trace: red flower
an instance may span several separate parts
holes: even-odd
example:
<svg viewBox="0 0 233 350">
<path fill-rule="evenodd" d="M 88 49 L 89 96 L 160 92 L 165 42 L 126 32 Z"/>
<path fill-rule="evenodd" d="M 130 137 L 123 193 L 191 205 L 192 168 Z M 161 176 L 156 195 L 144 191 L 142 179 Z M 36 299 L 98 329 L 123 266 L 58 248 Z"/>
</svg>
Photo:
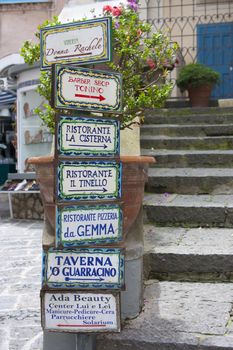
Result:
<svg viewBox="0 0 233 350">
<path fill-rule="evenodd" d="M 147 62 L 148 66 L 152 69 L 154 69 L 156 65 L 154 61 L 152 60 L 154 59 L 148 58 L 147 57 Z"/>
<path fill-rule="evenodd" d="M 111 6 L 107 5 L 106 4 L 103 8 L 103 11 L 106 12 L 112 12 L 113 8 Z"/>
<path fill-rule="evenodd" d="M 114 6 L 112 9 L 112 15 L 117 17 L 121 15 L 122 13 L 122 9 L 119 7 Z"/>
</svg>

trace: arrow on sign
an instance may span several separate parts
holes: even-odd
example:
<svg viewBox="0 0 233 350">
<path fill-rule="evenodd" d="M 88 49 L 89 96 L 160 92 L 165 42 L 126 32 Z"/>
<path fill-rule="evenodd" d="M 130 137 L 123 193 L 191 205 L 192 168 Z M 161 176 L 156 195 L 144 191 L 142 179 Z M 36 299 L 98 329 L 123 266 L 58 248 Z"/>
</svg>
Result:
<svg viewBox="0 0 233 350">
<path fill-rule="evenodd" d="M 75 97 L 89 98 L 90 100 L 90 98 L 95 99 L 99 99 L 99 101 L 102 101 L 106 99 L 106 98 L 101 95 L 97 96 L 88 95 L 80 94 L 75 94 Z"/>
<path fill-rule="evenodd" d="M 107 189 L 105 188 L 101 189 L 97 189 L 87 190 L 79 190 L 73 189 L 75 190 L 69 189 L 69 192 L 94 192 L 98 191 L 101 192 L 102 190 L 103 193 L 107 192 Z"/>
<path fill-rule="evenodd" d="M 103 278 L 96 278 L 96 279 L 94 278 L 90 279 L 92 278 L 87 279 L 81 278 L 75 278 L 65 277 L 65 281 L 77 280 L 80 281 L 78 280 L 82 281 L 84 280 L 85 281 L 102 281 L 105 279 Z"/>
<path fill-rule="evenodd" d="M 83 145 L 73 144 L 69 144 L 69 146 L 80 147 L 92 147 L 89 145 Z M 105 144 L 103 145 L 96 145 L 93 147 L 98 148 L 102 148 L 106 149 L 107 147 L 107 145 Z"/>
<path fill-rule="evenodd" d="M 92 328 L 99 327 L 106 327 L 106 326 L 105 324 L 101 325 L 82 325 L 84 324 L 79 325 L 75 325 L 71 324 L 72 325 L 68 324 L 70 325 L 64 324 L 58 324 L 57 327 L 94 327 Z"/>
<path fill-rule="evenodd" d="M 55 59 L 64 58 L 69 58 L 73 57 L 82 56 L 92 55 L 92 52 L 88 52 L 90 53 L 82 53 L 71 55 L 56 56 L 54 57 Z"/>
</svg>

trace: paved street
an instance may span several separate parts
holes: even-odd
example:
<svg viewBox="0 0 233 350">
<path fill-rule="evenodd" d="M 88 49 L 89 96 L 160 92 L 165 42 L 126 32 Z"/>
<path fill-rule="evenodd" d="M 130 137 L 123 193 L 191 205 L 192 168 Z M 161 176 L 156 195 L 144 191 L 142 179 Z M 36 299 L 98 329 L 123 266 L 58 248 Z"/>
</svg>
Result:
<svg viewBox="0 0 233 350">
<path fill-rule="evenodd" d="M 40 323 L 40 301 L 39 297 L 41 274 L 41 251 L 42 221 L 11 220 L 6 217 L 10 215 L 7 210 L 7 202 L 1 196 L 0 203 L 0 279 L 1 284 L 0 291 L 0 350 L 42 350 L 42 333 Z"/>
<path fill-rule="evenodd" d="M 139 350 L 152 349 L 166 350 L 171 349 L 202 350 L 233 349 L 233 288 L 231 283 L 198 283 L 176 282 L 159 282 L 155 280 L 146 281 L 143 311 L 138 318 L 125 322 L 120 334 L 98 336 L 97 345 L 97 350 L 108 350 L 112 348 L 116 350 L 129 349 L 128 343 L 131 349 Z M 1 284 L 0 291 L 0 350 L 43 350 L 42 330 L 40 323 L 40 305 L 41 251 L 42 221 L 20 220 L 10 220 L 7 197 L 3 198 L 0 194 L 0 280 Z M 62 343 L 60 335 L 51 340 L 57 350 L 75 350 L 74 337 L 64 338 Z M 51 350 L 49 345 L 45 350 Z"/>
</svg>

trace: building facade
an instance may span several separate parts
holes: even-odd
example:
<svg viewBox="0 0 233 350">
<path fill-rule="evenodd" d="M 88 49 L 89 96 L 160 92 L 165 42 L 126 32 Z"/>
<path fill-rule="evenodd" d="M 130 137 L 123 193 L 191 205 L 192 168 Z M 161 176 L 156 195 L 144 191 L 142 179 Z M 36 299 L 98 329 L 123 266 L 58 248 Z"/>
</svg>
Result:
<svg viewBox="0 0 233 350">
<path fill-rule="evenodd" d="M 31 1 L 19 0 L 0 0 L 0 59 L 13 53 L 19 53 L 20 48 L 25 40 L 33 40 L 33 34 L 41 23 L 55 15 L 59 14 L 64 4 L 64 0 L 55 0 L 51 1 L 43 0 L 35 0 Z"/>
<path fill-rule="evenodd" d="M 199 62 L 211 67 L 221 73 L 221 83 L 214 91 L 212 97 L 216 99 L 233 99 L 233 0 L 140 0 L 140 17 L 152 24 L 154 31 L 162 30 L 169 36 L 172 42 L 177 42 L 180 48 L 178 58 L 178 66 L 170 73 L 170 77 L 174 82 L 174 88 L 170 99 L 178 100 L 185 98 L 176 87 L 175 82 L 181 66 L 191 62 Z M 6 142 L 6 132 L 8 133 L 7 140 L 11 142 L 12 129 L 11 125 L 17 113 L 18 125 L 22 125 L 25 131 L 30 132 L 30 140 L 21 132 L 18 143 L 18 148 L 25 149 L 25 154 L 30 155 L 26 150 L 30 148 L 36 148 L 33 136 L 39 141 L 39 125 L 31 125 L 31 129 L 22 123 L 29 120 L 31 124 L 34 117 L 32 112 L 30 118 L 23 118 L 21 99 L 32 95 L 35 102 L 34 91 L 38 83 L 36 77 L 16 82 L 17 76 L 8 75 L 12 65 L 22 63 L 22 59 L 19 54 L 19 50 L 25 40 L 34 40 L 34 33 L 37 29 L 38 25 L 51 18 L 55 15 L 59 15 L 59 19 L 64 23 L 75 20 L 79 20 L 88 15 L 95 6 L 96 16 L 101 12 L 103 5 L 108 4 L 114 6 L 122 1 L 60 0 L 35 0 L 28 2 L 24 0 L 0 0 L 0 153 L 2 144 Z M 19 155 L 20 163 L 20 170 L 23 171 L 24 157 Z M 45 145 L 48 138 L 44 136 L 40 138 Z M 14 102 L 17 98 L 18 107 L 16 111 Z M 17 79 L 25 79 L 20 75 Z M 37 71 L 39 77 L 39 67 Z M 2 153 L 7 153 L 3 149 Z M 16 92 L 18 87 L 18 96 Z"/>
<path fill-rule="evenodd" d="M 233 0 L 144 0 L 142 4 L 141 11 L 144 18 L 153 25 L 154 30 L 163 30 L 170 36 L 171 40 L 179 44 L 181 53 L 185 63 L 196 62 L 202 63 L 218 71 L 221 75 L 221 83 L 214 91 L 212 97 L 216 99 L 226 99 L 233 98 Z M 179 97 L 179 91 L 174 95 Z M 174 73 L 177 74 L 179 69 Z M 173 78 L 177 77 L 173 74 Z"/>
<path fill-rule="evenodd" d="M 3 173 L 3 168 L 16 163 L 16 158 L 18 161 L 18 170 L 24 171 L 24 167 L 19 159 L 22 159 L 21 149 L 26 154 L 36 152 L 36 145 L 31 146 L 34 141 L 29 141 L 25 142 L 19 141 L 23 138 L 18 136 L 17 124 L 22 125 L 20 108 L 22 102 L 17 98 L 18 82 L 17 77 L 9 74 L 10 70 L 14 65 L 23 64 L 23 59 L 20 55 L 20 49 L 25 40 L 34 41 L 35 39 L 34 34 L 39 26 L 46 20 L 51 18 L 55 15 L 59 14 L 64 5 L 65 0 L 55 0 L 51 1 L 45 0 L 0 0 L 0 167 Z M 36 133 L 36 128 L 32 129 L 34 125 L 32 120 L 34 118 L 33 114 L 29 122 L 33 125 L 26 127 L 32 134 L 31 138 L 37 140 L 38 144 L 37 146 L 43 149 L 45 145 L 39 145 L 39 137 Z M 34 78 L 34 90 L 38 83 L 38 75 L 37 82 Z M 30 148 L 34 147 L 33 152 L 27 152 Z M 24 100 L 28 92 L 24 92 L 23 96 Z M 24 146 L 27 142 L 29 146 L 24 150 Z M 41 140 L 44 142 L 45 138 L 41 136 Z M 25 82 L 26 86 L 32 82 Z M 38 125 L 38 130 L 41 130 Z"/>
</svg>

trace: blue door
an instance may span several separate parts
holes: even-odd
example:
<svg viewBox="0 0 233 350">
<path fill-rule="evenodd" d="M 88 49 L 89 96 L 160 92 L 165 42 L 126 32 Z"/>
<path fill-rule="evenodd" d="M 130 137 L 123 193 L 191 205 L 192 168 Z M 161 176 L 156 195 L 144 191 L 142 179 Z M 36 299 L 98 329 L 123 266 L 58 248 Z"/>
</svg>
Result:
<svg viewBox="0 0 233 350">
<path fill-rule="evenodd" d="M 197 25 L 197 61 L 206 65 L 212 68 L 217 71 L 221 74 L 221 83 L 214 90 L 212 94 L 213 98 L 233 98 L 233 23 L 220 23 L 218 24 L 205 24 Z"/>
</svg>

